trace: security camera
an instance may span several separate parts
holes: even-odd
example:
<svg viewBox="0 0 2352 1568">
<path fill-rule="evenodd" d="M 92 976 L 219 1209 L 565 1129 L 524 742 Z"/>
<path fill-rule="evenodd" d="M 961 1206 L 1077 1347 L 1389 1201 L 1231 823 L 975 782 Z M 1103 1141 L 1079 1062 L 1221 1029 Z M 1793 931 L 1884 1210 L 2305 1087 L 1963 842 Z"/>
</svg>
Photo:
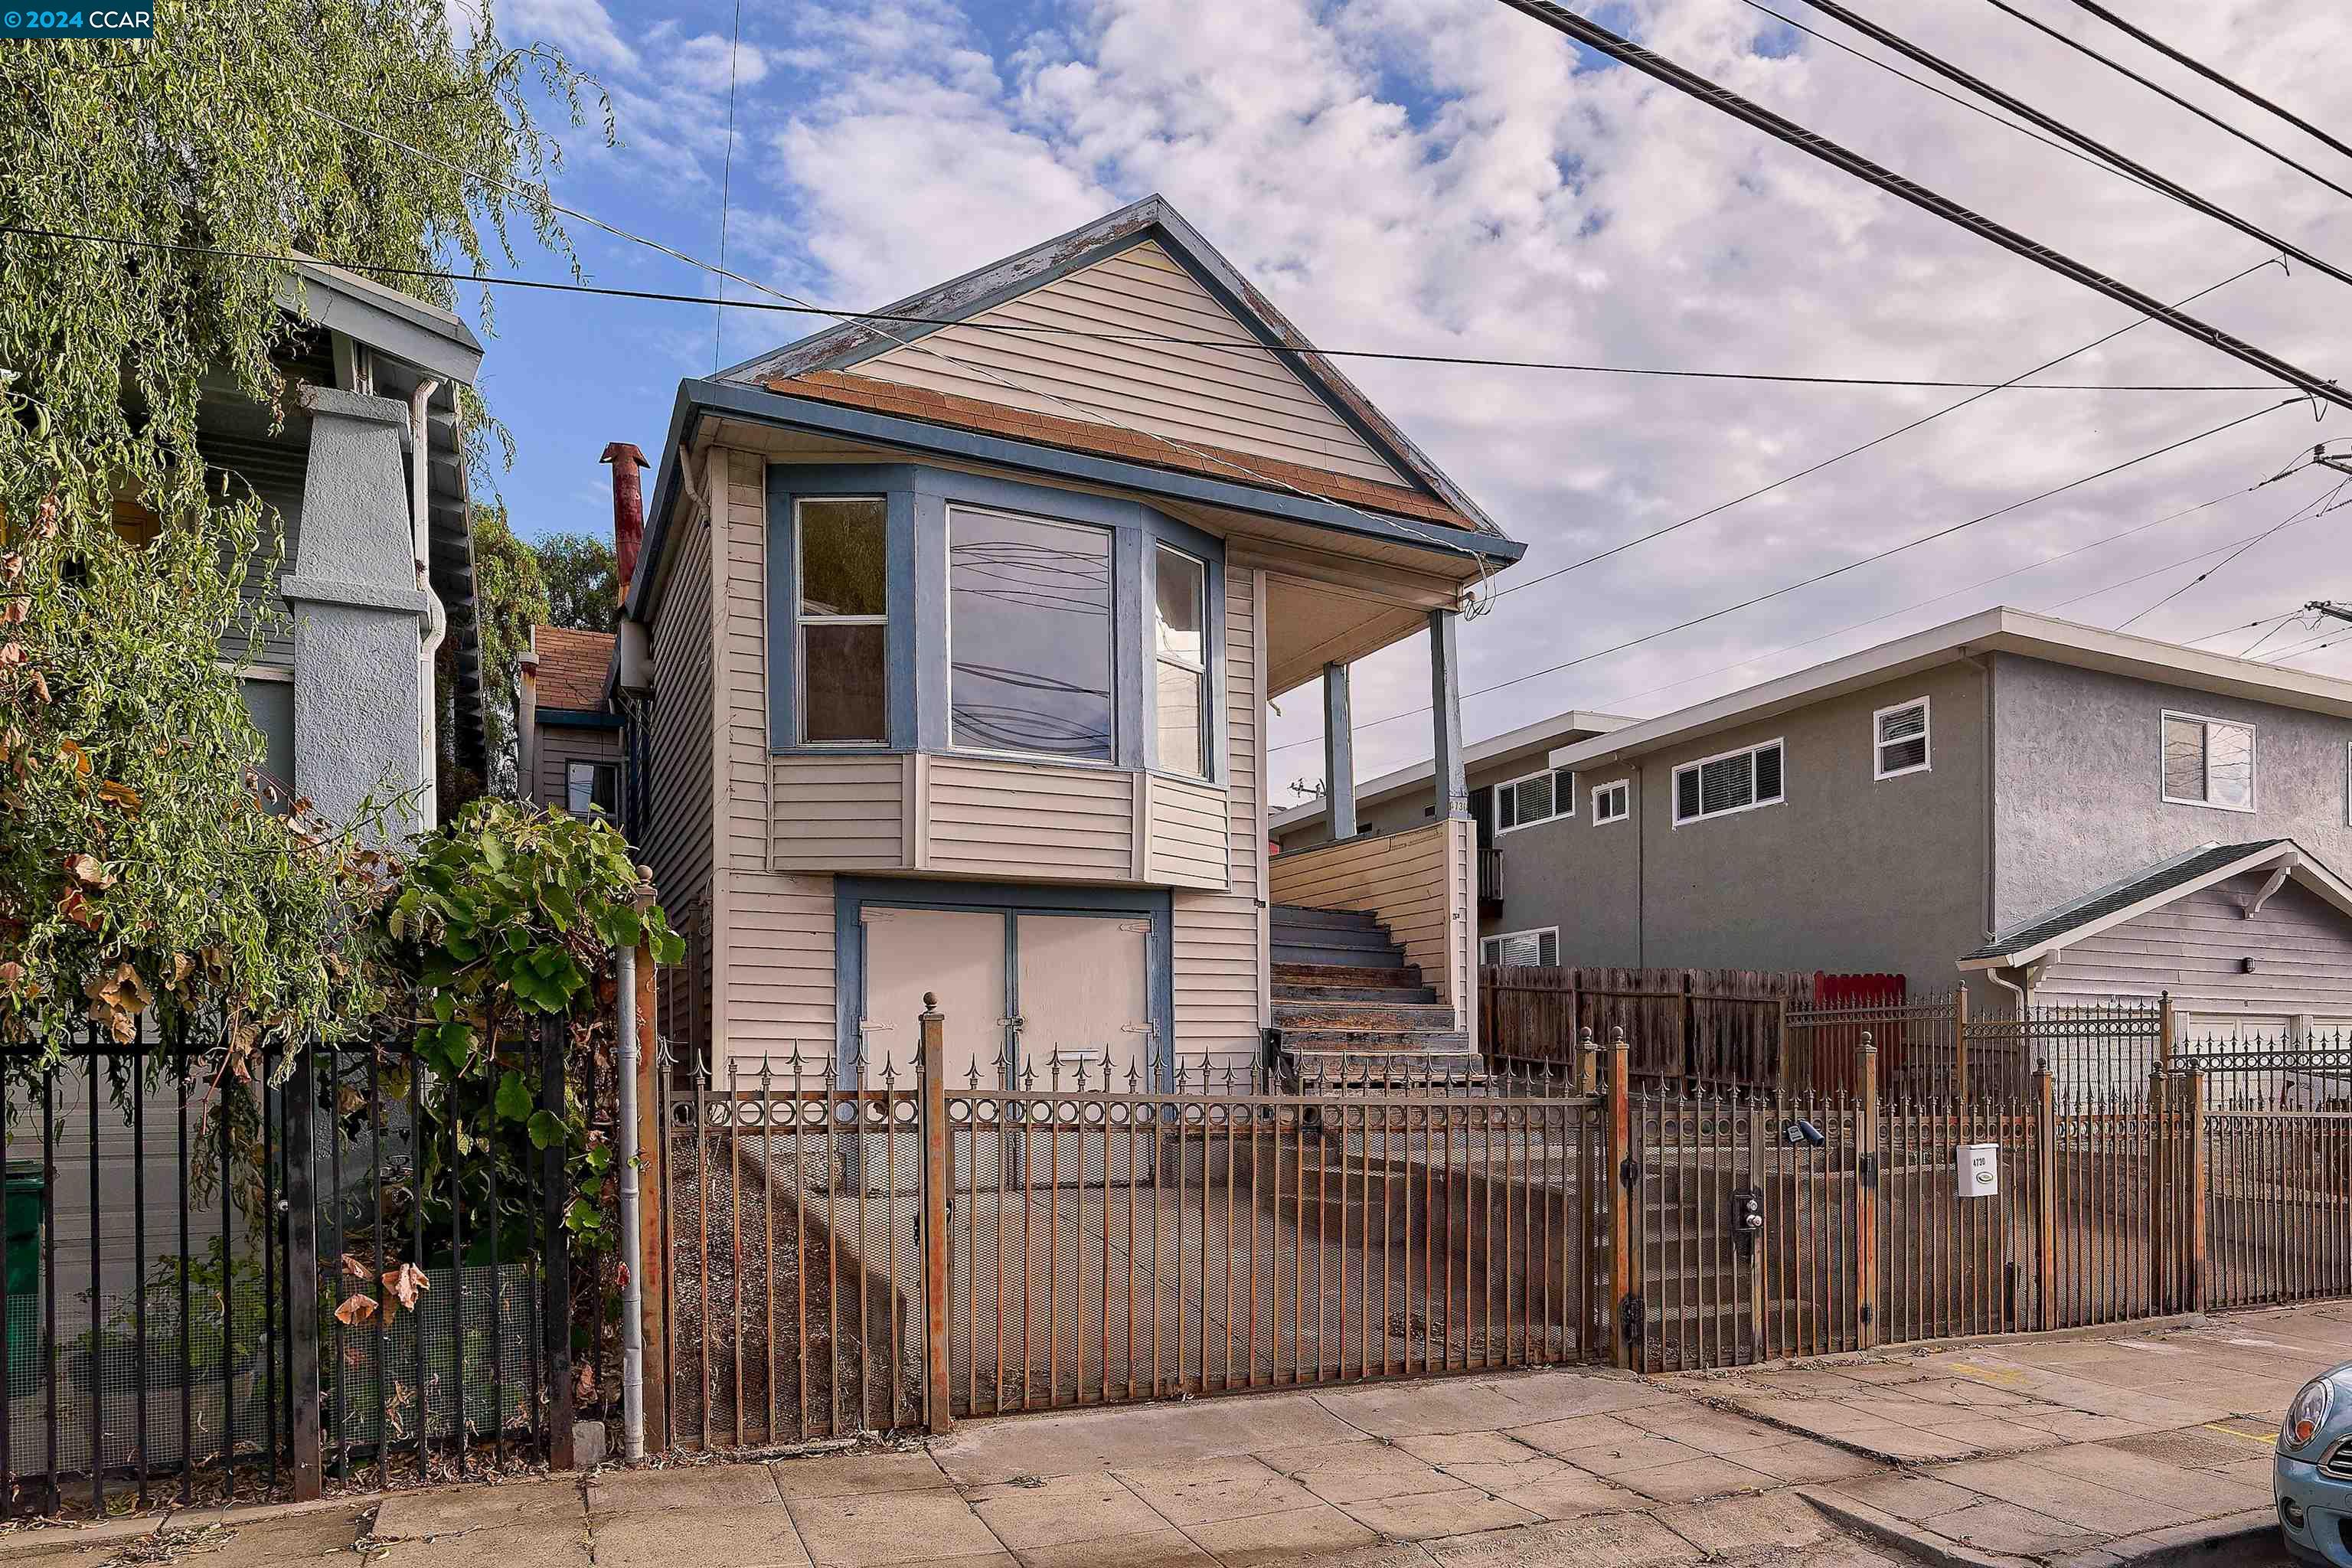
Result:
<svg viewBox="0 0 2352 1568">
<path fill-rule="evenodd" d="M 1824 1133 L 1810 1121 L 1796 1120 L 1784 1128 L 1784 1142 L 1790 1146 L 1803 1145 L 1814 1148 L 1824 1147 L 1826 1141 Z"/>
</svg>

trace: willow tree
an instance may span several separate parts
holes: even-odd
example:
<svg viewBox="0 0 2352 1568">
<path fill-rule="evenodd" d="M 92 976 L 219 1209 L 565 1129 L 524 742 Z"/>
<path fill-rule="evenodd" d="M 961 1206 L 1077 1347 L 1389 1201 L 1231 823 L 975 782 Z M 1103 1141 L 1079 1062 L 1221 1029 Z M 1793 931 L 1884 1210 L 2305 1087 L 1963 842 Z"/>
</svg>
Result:
<svg viewBox="0 0 2352 1568">
<path fill-rule="evenodd" d="M 273 359 L 298 330 L 278 303 L 289 251 L 365 267 L 483 271 L 518 243 L 565 247 L 549 206 L 530 193 L 561 153 L 531 110 L 548 104 L 582 124 L 581 80 L 554 51 L 509 48 L 483 6 L 452 14 L 436 0 L 255 0 L 233 6 L 164 0 L 152 42 L 49 42 L 0 48 L 0 1037 L 48 1039 L 89 1021 L 125 1036 L 143 1006 L 218 1008 L 236 1040 L 333 1027 L 365 981 L 347 945 L 383 865 L 343 829 L 255 797 L 263 746 L 240 698 L 240 667 L 253 650 L 245 578 L 275 571 L 276 519 L 232 480 L 205 469 L 195 440 L 200 400 L 224 392 L 285 407 L 291 399 Z M 378 271 L 381 280 L 444 305 L 457 302 L 445 280 Z"/>
</svg>

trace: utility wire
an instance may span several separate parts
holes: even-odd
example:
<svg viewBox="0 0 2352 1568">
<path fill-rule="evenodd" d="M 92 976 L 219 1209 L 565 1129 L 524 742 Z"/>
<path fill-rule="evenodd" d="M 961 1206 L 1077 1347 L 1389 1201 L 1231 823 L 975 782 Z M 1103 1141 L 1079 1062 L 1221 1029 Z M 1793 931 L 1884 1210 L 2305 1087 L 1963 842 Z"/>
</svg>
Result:
<svg viewBox="0 0 2352 1568">
<path fill-rule="evenodd" d="M 2289 398 L 2064 483 L 1967 521 L 1935 530 L 1800 580 L 1685 620 L 1558 663 L 1460 694 L 1466 700 L 1570 668 L 1727 616 L 1889 558 L 2184 447 L 2302 401 Z M 1424 704 L 1350 727 L 1356 732 L 1431 710 Z M 1308 743 L 1300 740 L 1272 750 Z M 2263 482 L 2275 482 L 2283 474 Z"/>
<path fill-rule="evenodd" d="M 1919 427 L 2003 389 L 2013 387 L 2034 374 L 2098 348 L 2147 322 L 2145 317 L 2137 317 L 2116 330 L 1997 384 L 1966 397 L 1778 479 L 1677 521 L 1580 558 L 1565 565 L 1496 590 L 1489 602 L 1572 572 L 1761 496 Z M 2180 300 L 2184 305 L 2279 262 L 2270 259 L 2243 269 Z"/>
<path fill-rule="evenodd" d="M 2151 79 L 2084 43 L 2000 0 L 1986 0 L 1997 9 L 2151 90 L 2193 114 L 2342 195 L 2352 198 L 2352 191 Z"/>
<path fill-rule="evenodd" d="M 1758 0 L 1744 0 L 1750 7 L 1796 30 L 2018 134 L 2052 148 L 2104 174 L 2154 191 L 2155 187 L 2113 163 L 2076 149 L 1993 112 L 1990 109 L 1913 75 L 1886 61 L 1862 51 Z"/>
<path fill-rule="evenodd" d="M 2341 282 L 2352 286 L 2352 273 L 2270 232 L 1959 68 L 1865 17 L 1837 0 L 1806 0 L 1815 10 L 1836 19 L 1878 43 L 2122 170 L 2165 196 L 2230 226 Z"/>
<path fill-rule="evenodd" d="M 2336 499 L 2352 479 L 2347 478 L 2314 502 L 2306 501 L 2269 529 L 2242 543 L 2221 560 L 2116 626 L 2115 630 L 2124 630 L 2207 580 L 2252 548 L 2291 524 L 2304 520 L 2305 513 L 2315 517 L 2330 510 Z"/>
<path fill-rule="evenodd" d="M 2315 397 L 2352 410 L 2352 392 L 2172 308 L 2139 290 L 1968 208 L 1631 41 L 1549 0 L 1498 0 L 1572 39 L 1647 74 L 1785 142 L 2060 275 L 2120 300 L 2185 334 L 2276 376 Z"/>
<path fill-rule="evenodd" d="M 860 312 L 808 304 L 621 288 L 328 258 L 291 253 L 270 253 L 15 225 L 0 225 L 1 234 L 286 265 L 316 264 L 357 272 L 645 301 L 726 308 L 873 322 L 958 328 L 1020 336 L 1053 335 L 1122 343 L 1199 347 L 1267 355 L 1267 345 L 1253 340 L 1194 338 L 1171 334 L 1109 331 L 1051 324 L 998 323 L 901 312 Z M 1299 342 L 1286 350 L 1329 358 L 1360 358 L 1407 363 L 1667 378 L 1897 388 L 2000 390 L 2017 384 L 1919 378 L 1839 376 L 1660 368 L 1356 349 L 1334 349 Z M 2266 384 L 2037 384 L 2026 390 L 2084 392 L 2198 392 L 2271 390 Z"/>
<path fill-rule="evenodd" d="M 2094 0 L 2073 0 L 2078 7 L 2096 16 L 2149 47 L 2279 117 L 2342 154 L 2352 157 L 2352 146 L 2271 100 L 2246 88 L 2223 74 L 2158 38 Z"/>
</svg>

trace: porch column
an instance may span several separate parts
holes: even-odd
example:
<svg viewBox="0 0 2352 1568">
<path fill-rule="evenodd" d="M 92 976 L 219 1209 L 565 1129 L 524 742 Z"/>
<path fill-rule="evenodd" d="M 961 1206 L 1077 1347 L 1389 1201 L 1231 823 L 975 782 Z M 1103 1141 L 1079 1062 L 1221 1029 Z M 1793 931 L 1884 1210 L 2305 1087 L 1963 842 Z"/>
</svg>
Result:
<svg viewBox="0 0 2352 1568">
<path fill-rule="evenodd" d="M 1349 667 L 1344 663 L 1327 663 L 1323 668 L 1327 813 L 1332 841 L 1354 837 L 1358 830 L 1352 751 L 1352 724 Z"/>
<path fill-rule="evenodd" d="M 1468 802 L 1463 747 L 1456 632 L 1457 611 L 1438 609 L 1430 615 L 1430 658 L 1433 700 L 1434 783 L 1438 817 L 1446 818 L 1468 816 Z"/>
</svg>

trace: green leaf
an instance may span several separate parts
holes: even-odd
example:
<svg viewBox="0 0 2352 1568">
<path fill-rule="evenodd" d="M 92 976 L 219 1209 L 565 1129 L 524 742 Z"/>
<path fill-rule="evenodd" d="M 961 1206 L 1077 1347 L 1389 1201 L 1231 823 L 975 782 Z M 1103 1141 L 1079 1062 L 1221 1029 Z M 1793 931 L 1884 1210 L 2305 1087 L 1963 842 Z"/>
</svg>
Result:
<svg viewBox="0 0 2352 1568">
<path fill-rule="evenodd" d="M 528 1121 L 533 1112 L 534 1100 L 529 1085 L 520 1072 L 510 1070 L 502 1075 L 496 1095 L 495 1105 L 498 1115 L 506 1120 L 515 1121 Z"/>
<path fill-rule="evenodd" d="M 542 1110 L 531 1114 L 527 1126 L 528 1134 L 534 1147 L 542 1151 L 567 1142 L 568 1130 L 563 1121 L 551 1112 Z"/>
</svg>

